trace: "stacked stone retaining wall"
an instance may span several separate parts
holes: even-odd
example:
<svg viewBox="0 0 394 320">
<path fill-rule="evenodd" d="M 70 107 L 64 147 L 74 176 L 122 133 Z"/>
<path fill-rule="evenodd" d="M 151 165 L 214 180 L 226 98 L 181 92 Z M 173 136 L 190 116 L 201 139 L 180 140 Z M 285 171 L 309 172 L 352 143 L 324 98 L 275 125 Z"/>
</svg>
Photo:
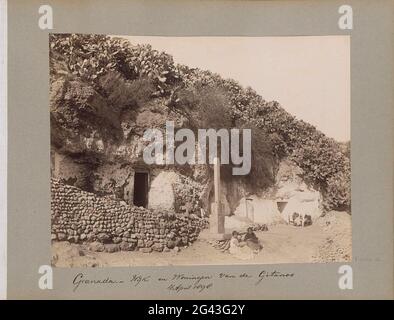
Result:
<svg viewBox="0 0 394 320">
<path fill-rule="evenodd" d="M 92 193 L 86 192 L 76 187 L 67 185 L 56 179 L 51 179 L 51 219 L 52 241 L 67 241 L 75 243 L 117 244 L 121 250 L 161 251 L 187 245 L 196 240 L 201 230 L 207 227 L 207 221 L 194 215 L 179 215 L 169 212 L 152 211 L 141 207 L 135 207 L 109 197 L 100 197 Z"/>
</svg>

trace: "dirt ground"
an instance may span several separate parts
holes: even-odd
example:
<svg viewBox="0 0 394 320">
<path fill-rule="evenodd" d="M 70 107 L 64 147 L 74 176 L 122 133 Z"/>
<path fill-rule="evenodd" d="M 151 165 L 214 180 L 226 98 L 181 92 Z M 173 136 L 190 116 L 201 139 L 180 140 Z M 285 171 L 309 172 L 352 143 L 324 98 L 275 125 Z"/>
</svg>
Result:
<svg viewBox="0 0 394 320">
<path fill-rule="evenodd" d="M 102 252 L 94 252 L 87 250 L 86 246 L 55 241 L 52 245 L 52 264 L 57 267 L 81 267 L 130 266 L 160 266 L 185 265 L 259 264 L 294 263 L 337 262 L 351 261 L 351 216 L 344 212 L 338 212 L 332 211 L 315 221 L 312 225 L 303 228 L 285 224 L 270 225 L 268 231 L 256 233 L 264 248 L 251 260 L 240 260 L 227 252 L 222 252 L 204 240 L 198 240 L 188 247 L 183 248 L 179 251 L 145 253 L 137 251 L 121 251 L 112 253 Z"/>
</svg>

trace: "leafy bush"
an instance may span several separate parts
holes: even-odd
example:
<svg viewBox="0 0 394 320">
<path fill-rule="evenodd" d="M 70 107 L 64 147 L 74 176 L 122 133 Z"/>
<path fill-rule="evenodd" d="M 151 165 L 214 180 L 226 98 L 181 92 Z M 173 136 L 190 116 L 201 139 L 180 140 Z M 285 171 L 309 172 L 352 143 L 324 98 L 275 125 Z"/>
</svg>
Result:
<svg viewBox="0 0 394 320">
<path fill-rule="evenodd" d="M 92 81 L 96 80 L 101 75 L 110 70 L 116 70 L 121 59 L 122 53 L 120 49 L 127 46 L 127 42 L 115 41 L 106 36 L 100 35 L 59 34 L 50 34 L 50 57 L 61 57 L 65 62 L 68 68 L 73 75 L 77 76 L 83 80 Z"/>
<path fill-rule="evenodd" d="M 66 89 L 64 95 L 64 101 L 69 102 L 77 106 L 81 109 L 82 108 L 89 108 L 89 102 L 93 97 L 96 93 L 92 87 L 86 84 L 76 80 L 71 81 L 67 82 Z"/>
<path fill-rule="evenodd" d="M 229 100 L 227 98 L 224 92 L 216 88 L 206 88 L 198 91 L 199 100 L 197 112 L 197 120 L 199 128 L 210 128 L 215 129 L 226 128 L 230 128 L 232 124 L 232 120 L 231 116 L 228 111 L 230 106 Z"/>
<path fill-rule="evenodd" d="M 199 96 L 196 94 L 195 90 L 193 90 L 189 88 L 184 88 L 173 92 L 175 93 L 174 94 L 170 99 L 168 105 L 172 107 L 178 107 L 184 109 L 185 113 L 189 112 L 189 113 L 197 109 L 198 106 L 200 102 Z"/>
<path fill-rule="evenodd" d="M 118 38 L 113 38 L 104 35 L 64 34 L 51 34 L 49 39 L 50 41 L 50 57 L 53 59 L 62 58 L 72 74 L 86 81 L 97 83 L 99 78 L 110 71 L 117 71 L 128 80 L 133 80 L 141 78 L 149 78 L 155 86 L 156 94 L 168 94 L 168 86 L 172 86 L 178 81 L 179 75 L 174 64 L 172 56 L 152 49 L 150 45 L 142 45 L 132 46 L 128 41 Z"/>
<path fill-rule="evenodd" d="M 146 102 L 150 100 L 155 89 L 151 81 L 145 78 L 138 79 L 131 81 L 126 80 L 117 72 L 108 72 L 98 80 L 101 92 L 116 109 L 121 110 L 130 107 L 142 107 Z"/>
<path fill-rule="evenodd" d="M 341 149 L 341 150 L 346 157 L 350 159 L 351 149 L 350 141 L 346 141 L 348 142 L 343 142 L 339 144 Z"/>
<path fill-rule="evenodd" d="M 334 175 L 327 179 L 327 187 L 324 196 L 324 207 L 328 210 L 334 208 L 344 210 L 349 210 L 351 206 L 351 200 L 350 202 L 351 197 L 350 180 L 350 170 L 346 170 L 343 172 L 338 172 Z"/>
<path fill-rule="evenodd" d="M 251 162 L 251 169 L 250 173 L 246 177 L 254 187 L 262 189 L 271 186 L 275 182 L 276 160 L 273 151 L 273 147 L 272 142 L 270 138 L 266 132 L 260 128 L 254 126 L 249 124 L 244 124 L 246 125 L 240 127 L 243 129 L 246 128 L 251 129 L 252 137 Z"/>
</svg>

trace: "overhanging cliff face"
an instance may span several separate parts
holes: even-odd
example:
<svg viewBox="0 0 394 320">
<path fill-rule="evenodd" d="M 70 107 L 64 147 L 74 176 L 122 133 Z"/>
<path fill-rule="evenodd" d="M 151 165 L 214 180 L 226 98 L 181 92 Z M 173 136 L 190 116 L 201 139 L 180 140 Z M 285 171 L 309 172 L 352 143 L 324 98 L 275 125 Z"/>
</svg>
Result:
<svg viewBox="0 0 394 320">
<path fill-rule="evenodd" d="M 50 107 L 51 133 L 51 146 L 64 153 L 75 154 L 84 154 L 89 153 L 97 157 L 110 152 L 108 146 L 116 146 L 120 141 L 122 133 L 118 116 L 106 103 L 105 99 L 89 85 L 81 81 L 69 79 L 66 77 L 61 77 L 51 83 Z"/>
<path fill-rule="evenodd" d="M 187 119 L 169 109 L 164 99 L 153 99 L 142 107 L 123 109 L 117 109 L 103 96 L 89 85 L 77 80 L 71 80 L 66 77 L 61 77 L 52 83 L 51 92 L 51 135 L 52 177 L 59 179 L 65 183 L 102 196 L 111 196 L 132 205 L 136 196 L 136 175 L 145 172 L 147 176 L 147 192 L 141 196 L 146 198 L 146 206 L 154 210 L 164 209 L 175 212 L 185 212 L 200 214 L 201 207 L 206 214 L 210 214 L 213 201 L 213 188 L 212 173 L 209 165 L 181 166 L 170 166 L 146 165 L 142 159 L 143 148 L 148 144 L 141 138 L 147 128 L 157 128 L 164 129 L 166 121 L 173 121 L 178 127 L 187 126 Z M 313 216 L 320 215 L 320 193 L 309 189 L 297 173 L 298 167 L 282 164 L 275 176 L 275 181 L 270 187 L 259 189 L 249 184 L 247 179 L 236 177 L 227 178 L 222 181 L 222 193 L 223 213 L 228 216 L 233 215 L 246 216 L 252 212 L 255 222 L 269 223 L 285 218 L 295 210 L 313 212 Z M 277 201 L 287 204 L 282 212 L 278 212 Z"/>
<path fill-rule="evenodd" d="M 172 121 L 179 127 L 186 121 L 179 115 L 173 114 L 167 107 L 164 99 L 158 98 L 152 99 L 142 106 L 134 105 L 123 108 L 116 107 L 107 97 L 103 96 L 90 85 L 67 76 L 60 76 L 51 83 L 50 109 L 51 123 L 51 169 L 52 177 L 60 179 L 65 183 L 101 195 L 111 195 L 133 205 L 134 180 L 135 174 L 141 171 L 148 172 L 151 183 L 161 171 L 178 171 L 182 174 L 193 175 L 193 169 L 145 164 L 142 158 L 144 148 L 149 143 L 142 139 L 145 130 L 154 128 L 163 129 L 167 120 Z M 206 172 L 200 168 L 197 172 L 200 180 L 206 179 Z M 150 198 L 157 200 L 156 195 Z"/>
<path fill-rule="evenodd" d="M 52 82 L 51 87 L 50 105 L 51 135 L 51 168 L 52 176 L 60 179 L 67 184 L 76 186 L 84 190 L 104 195 L 113 194 L 118 196 L 121 188 L 126 189 L 121 191 L 125 193 L 129 192 L 126 185 L 129 175 L 127 167 L 138 155 L 142 146 L 137 137 L 130 137 L 126 135 L 122 127 L 122 117 L 126 116 L 109 104 L 107 100 L 89 85 L 79 80 L 71 79 L 67 76 L 63 76 Z"/>
<path fill-rule="evenodd" d="M 148 144 L 141 139 L 146 128 L 163 128 L 166 120 L 173 121 L 178 125 L 184 121 L 181 116 L 172 113 L 167 106 L 164 98 L 152 98 L 139 105 L 135 104 L 132 99 L 127 106 L 119 106 L 107 96 L 97 91 L 100 88 L 94 88 L 93 85 L 68 75 L 61 75 L 51 81 L 50 98 L 51 144 L 52 148 L 60 153 L 83 157 L 91 159 L 97 159 L 122 161 L 130 163 L 137 161 L 142 155 L 143 147 Z"/>
</svg>

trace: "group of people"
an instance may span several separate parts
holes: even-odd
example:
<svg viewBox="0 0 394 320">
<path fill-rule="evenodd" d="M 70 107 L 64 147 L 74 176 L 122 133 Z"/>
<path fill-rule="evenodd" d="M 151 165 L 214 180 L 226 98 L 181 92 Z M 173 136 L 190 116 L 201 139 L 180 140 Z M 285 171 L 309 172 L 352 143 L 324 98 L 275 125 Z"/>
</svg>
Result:
<svg viewBox="0 0 394 320">
<path fill-rule="evenodd" d="M 252 259 L 262 248 L 260 241 L 250 226 L 247 230 L 246 234 L 242 237 L 237 231 L 233 231 L 229 249 L 229 253 L 243 260 Z"/>
<path fill-rule="evenodd" d="M 295 226 L 302 226 L 300 227 L 308 226 L 312 224 L 312 220 L 310 215 L 304 213 L 300 213 L 294 212 L 294 213 L 288 216 L 288 224 L 291 224 Z"/>
</svg>

